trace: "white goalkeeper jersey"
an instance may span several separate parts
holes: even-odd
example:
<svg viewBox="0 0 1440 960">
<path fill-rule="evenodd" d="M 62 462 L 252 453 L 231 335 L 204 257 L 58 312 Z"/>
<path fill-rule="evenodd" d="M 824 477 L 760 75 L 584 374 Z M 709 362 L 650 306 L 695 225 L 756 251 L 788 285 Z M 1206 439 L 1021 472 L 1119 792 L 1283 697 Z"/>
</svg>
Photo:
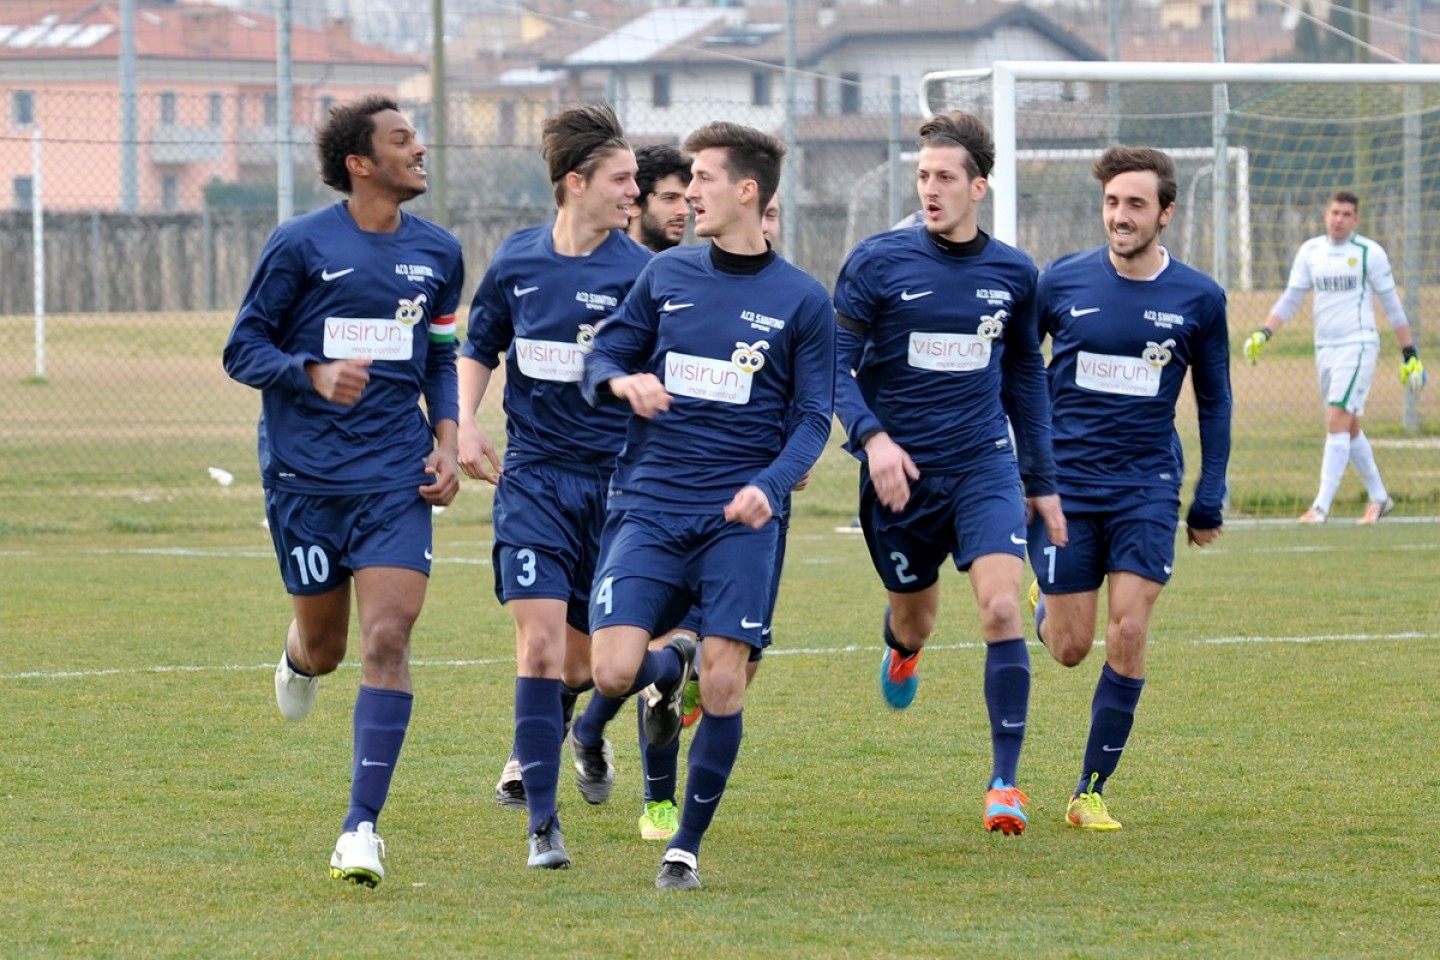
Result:
<svg viewBox="0 0 1440 960">
<path fill-rule="evenodd" d="M 1326 234 L 1311 238 L 1301 245 L 1293 262 L 1286 290 L 1272 311 L 1284 319 L 1289 320 L 1308 291 L 1314 291 L 1314 339 L 1317 347 L 1372 344 L 1378 346 L 1374 298 L 1380 296 L 1392 328 L 1408 323 L 1397 295 L 1391 263 L 1384 248 L 1373 240 L 1356 233 L 1340 243 L 1332 243 Z"/>
</svg>

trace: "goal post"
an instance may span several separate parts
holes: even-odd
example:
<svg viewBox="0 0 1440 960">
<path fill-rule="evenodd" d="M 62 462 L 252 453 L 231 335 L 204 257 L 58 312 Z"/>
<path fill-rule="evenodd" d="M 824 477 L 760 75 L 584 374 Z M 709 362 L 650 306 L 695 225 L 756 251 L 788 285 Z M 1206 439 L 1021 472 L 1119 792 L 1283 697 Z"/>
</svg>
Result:
<svg viewBox="0 0 1440 960">
<path fill-rule="evenodd" d="M 1333 190 L 1351 189 L 1361 198 L 1359 230 L 1385 247 L 1394 265 L 1405 311 L 1418 340 L 1440 306 L 1440 233 L 1424 226 L 1440 215 L 1440 64 L 1094 62 L 1006 60 L 983 70 L 941 70 L 924 75 L 918 95 L 924 115 L 960 108 L 984 117 L 992 127 L 997 152 L 984 216 L 994 236 L 1025 249 L 1039 263 L 1101 243 L 1098 190 L 1089 167 L 1106 147 L 1118 142 L 1162 148 L 1176 160 L 1180 194 L 1164 242 L 1177 256 L 1214 276 L 1230 293 L 1230 322 L 1236 340 L 1261 323 L 1286 282 L 1292 257 L 1302 240 L 1324 232 L 1323 206 Z M 1324 417 L 1314 379 L 1308 302 L 1257 368 L 1239 361 L 1232 369 L 1237 401 L 1235 453 L 1232 457 L 1232 500 L 1242 512 L 1298 515 L 1315 492 Z M 1392 495 L 1433 512 L 1440 507 L 1440 406 L 1433 391 L 1416 397 L 1399 389 L 1393 336 L 1382 330 L 1382 364 L 1365 410 L 1366 431 Z M 1343 483 L 1337 509 L 1358 514 L 1364 495 L 1351 473 Z"/>
<path fill-rule="evenodd" d="M 933 71 L 921 78 L 921 112 L 929 114 L 938 108 L 933 92 L 953 80 L 990 80 L 993 105 L 992 125 L 997 154 L 990 189 L 994 211 L 994 232 L 999 239 L 1014 243 L 1018 239 L 1017 165 L 1020 161 L 1018 130 L 1020 103 L 1017 84 L 1027 81 L 1057 84 L 1100 83 L 1193 84 L 1359 84 L 1440 85 L 1440 65 L 1416 64 L 1337 64 L 1301 63 L 1276 64 L 1073 61 L 996 61 L 989 70 Z"/>
</svg>

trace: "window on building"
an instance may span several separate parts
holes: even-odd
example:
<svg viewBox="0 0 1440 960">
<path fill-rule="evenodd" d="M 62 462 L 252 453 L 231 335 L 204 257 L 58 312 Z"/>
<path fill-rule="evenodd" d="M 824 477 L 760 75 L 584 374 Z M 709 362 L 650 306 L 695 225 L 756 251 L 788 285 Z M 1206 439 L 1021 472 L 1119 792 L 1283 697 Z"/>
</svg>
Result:
<svg viewBox="0 0 1440 960">
<path fill-rule="evenodd" d="M 767 71 L 757 71 L 752 74 L 752 105 L 764 107 L 771 106 L 773 101 L 772 74 Z"/>
<path fill-rule="evenodd" d="M 323 124 L 329 117 L 330 112 L 336 102 L 335 97 L 328 95 L 320 97 L 319 106 L 319 112 L 318 121 Z"/>
<path fill-rule="evenodd" d="M 35 112 L 35 95 L 33 90 L 14 90 L 12 94 L 12 125 L 18 127 L 29 127 L 34 125 L 36 121 Z"/>
<path fill-rule="evenodd" d="M 278 121 L 278 100 L 276 94 L 265 94 L 263 101 L 263 125 L 267 127 L 273 127 L 277 125 Z"/>
<path fill-rule="evenodd" d="M 29 176 L 17 176 L 12 179 L 12 201 L 14 209 L 20 211 L 28 211 L 32 209 L 34 201 L 33 186 L 33 179 Z"/>
<path fill-rule="evenodd" d="M 208 97 L 208 122 L 210 127 L 217 128 L 223 126 L 224 112 L 224 99 L 222 94 L 218 92 L 211 92 Z"/>
<path fill-rule="evenodd" d="M 861 112 L 861 97 L 860 74 L 852 72 L 841 73 L 841 80 L 840 113 L 845 114 L 857 114 Z"/>
<path fill-rule="evenodd" d="M 160 118 L 162 124 L 173 125 L 178 122 L 177 94 L 172 91 L 163 91 L 160 95 Z"/>
<path fill-rule="evenodd" d="M 672 102 L 671 89 L 671 75 L 667 73 L 657 73 L 652 75 L 652 106 L 659 108 L 669 108 Z"/>
<path fill-rule="evenodd" d="M 172 212 L 179 209 L 179 178 L 174 175 L 163 175 L 161 183 L 161 206 L 163 211 Z"/>
<path fill-rule="evenodd" d="M 815 76 L 814 111 L 815 115 L 822 115 L 826 114 L 828 109 L 827 98 L 827 86 L 824 76 Z"/>
</svg>

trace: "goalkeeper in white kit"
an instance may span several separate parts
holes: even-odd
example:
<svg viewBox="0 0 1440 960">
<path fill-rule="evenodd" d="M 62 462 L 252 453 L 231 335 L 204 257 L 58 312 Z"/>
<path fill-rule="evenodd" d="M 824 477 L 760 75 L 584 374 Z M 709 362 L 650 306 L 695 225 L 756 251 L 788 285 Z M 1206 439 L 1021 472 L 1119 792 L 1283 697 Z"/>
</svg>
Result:
<svg viewBox="0 0 1440 960">
<path fill-rule="evenodd" d="M 1246 339 L 1245 352 L 1252 365 L 1280 326 L 1292 317 L 1309 291 L 1314 289 L 1314 334 L 1317 372 L 1326 412 L 1326 436 L 1319 489 L 1311 507 L 1300 517 L 1301 524 L 1325 523 L 1347 464 L 1353 466 L 1367 489 L 1368 503 L 1359 524 L 1374 524 L 1396 506 L 1385 487 L 1360 421 L 1373 383 L 1379 348 L 1373 300 L 1379 299 L 1402 351 L 1401 384 L 1410 392 L 1419 393 L 1427 378 L 1399 297 L 1389 258 L 1382 246 L 1357 232 L 1359 198 L 1348 190 L 1337 190 L 1331 196 L 1325 213 L 1326 233 L 1306 240 L 1295 255 L 1286 289 L 1259 328 Z"/>
</svg>

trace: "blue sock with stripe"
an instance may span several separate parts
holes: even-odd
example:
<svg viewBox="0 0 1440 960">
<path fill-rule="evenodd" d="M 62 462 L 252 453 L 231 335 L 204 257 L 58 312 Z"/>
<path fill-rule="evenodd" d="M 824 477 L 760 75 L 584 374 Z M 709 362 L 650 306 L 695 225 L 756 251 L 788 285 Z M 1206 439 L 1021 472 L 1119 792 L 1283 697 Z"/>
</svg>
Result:
<svg viewBox="0 0 1440 960">
<path fill-rule="evenodd" d="M 990 786 L 997 778 L 1009 787 L 1014 785 L 1026 727 L 1031 681 L 1030 657 L 1023 637 L 987 644 L 984 680 L 984 692 L 991 725 L 993 765 Z"/>
<path fill-rule="evenodd" d="M 353 762 L 350 801 L 341 832 L 353 832 L 361 822 L 378 823 L 380 813 L 386 801 L 394 769 L 401 749 L 413 708 L 413 695 L 408 692 L 371 687 L 362 684 L 359 688 L 353 714 Z"/>
<path fill-rule="evenodd" d="M 678 736 L 668 745 L 661 747 L 651 745 L 645 735 L 643 719 L 644 715 L 644 700 L 636 698 L 638 737 L 644 781 L 644 800 L 648 802 L 668 800 L 674 803 L 678 774 L 678 758 L 680 750 L 680 740 Z"/>
<path fill-rule="evenodd" d="M 739 751 L 743 729 L 743 710 L 730 715 L 720 716 L 705 712 L 689 749 L 686 796 L 682 806 L 679 830 L 666 847 L 682 849 L 698 856 L 702 839 L 718 808 Z"/>
<path fill-rule="evenodd" d="M 515 756 L 520 765 L 529 816 L 529 832 L 536 832 L 555 814 L 561 755 L 561 744 L 563 727 L 562 684 L 558 679 L 517 677 L 515 684 L 514 729 Z"/>
<path fill-rule="evenodd" d="M 1076 794 L 1092 789 L 1097 793 L 1101 793 L 1106 780 L 1116 769 L 1133 725 L 1135 713 L 1145 680 L 1125 677 L 1117 673 L 1106 662 L 1102 669 L 1092 702 L 1092 720 L 1084 756 L 1082 775 Z M 1091 774 L 1100 774 L 1094 785 L 1090 785 Z"/>
</svg>

